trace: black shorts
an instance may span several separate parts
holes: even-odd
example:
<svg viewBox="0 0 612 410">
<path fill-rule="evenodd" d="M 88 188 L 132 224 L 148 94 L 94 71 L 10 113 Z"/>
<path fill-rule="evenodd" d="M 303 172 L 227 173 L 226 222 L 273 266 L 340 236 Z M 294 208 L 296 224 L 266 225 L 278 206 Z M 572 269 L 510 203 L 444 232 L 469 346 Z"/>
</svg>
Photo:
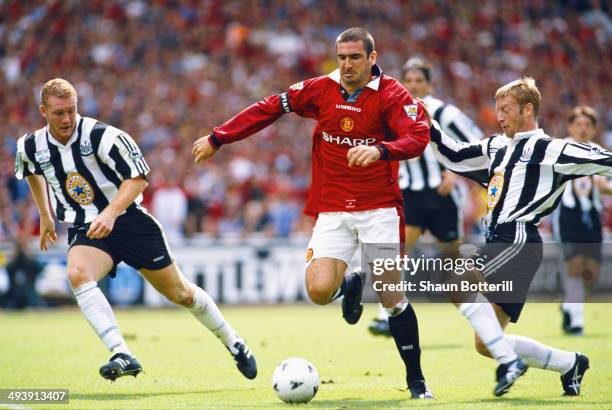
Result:
<svg viewBox="0 0 612 410">
<path fill-rule="evenodd" d="M 513 222 L 497 225 L 487 236 L 487 244 L 480 250 L 479 255 L 485 259 L 485 266 L 482 272 L 487 283 L 494 284 L 512 283 L 512 291 L 503 290 L 503 291 L 485 293 L 490 302 L 498 305 L 510 318 L 511 322 L 517 322 L 525 303 L 530 285 L 542 262 L 543 248 L 540 236 L 535 225 L 519 222 Z"/>
<path fill-rule="evenodd" d="M 68 238 L 69 248 L 79 245 L 91 246 L 99 249 L 110 255 L 113 261 L 113 267 L 109 273 L 111 277 L 115 277 L 117 264 L 124 262 L 137 270 L 143 269 L 152 270 L 162 269 L 174 262 L 161 225 L 149 214 L 135 207 L 130 207 L 126 213 L 118 217 L 110 234 L 102 239 L 90 239 L 85 236 L 90 224 L 76 225 L 68 229 Z"/>
<path fill-rule="evenodd" d="M 451 242 L 460 238 L 462 229 L 458 207 L 451 195 L 446 196 L 442 196 L 432 189 L 426 189 L 419 191 L 414 191 L 406 189 L 402 191 L 404 203 L 404 210 L 405 224 L 407 225 L 420 227 L 423 231 L 428 230 L 441 242 Z"/>
<path fill-rule="evenodd" d="M 601 264 L 602 258 L 602 243 L 600 242 L 591 243 L 585 242 L 563 242 L 562 246 L 564 258 L 567 261 L 577 256 L 589 258 Z"/>
<path fill-rule="evenodd" d="M 603 240 L 603 231 L 599 213 L 594 209 L 585 216 L 578 210 L 568 208 L 561 206 L 559 210 L 558 222 L 560 239 L 562 243 L 563 252 L 565 260 L 569 260 L 576 256 L 584 256 L 595 260 L 600 263 L 602 258 L 601 244 Z"/>
</svg>

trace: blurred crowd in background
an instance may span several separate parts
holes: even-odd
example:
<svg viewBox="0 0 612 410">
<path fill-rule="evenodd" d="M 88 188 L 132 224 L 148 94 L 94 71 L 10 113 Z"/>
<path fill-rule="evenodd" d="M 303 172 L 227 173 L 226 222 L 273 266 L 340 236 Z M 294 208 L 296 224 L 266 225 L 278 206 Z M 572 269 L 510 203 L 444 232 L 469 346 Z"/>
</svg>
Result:
<svg viewBox="0 0 612 410">
<path fill-rule="evenodd" d="M 223 147 L 214 159 L 195 167 L 191 157 L 192 142 L 248 105 L 306 78 L 327 74 L 335 68 L 334 41 L 339 32 L 351 26 L 364 26 L 373 34 L 379 54 L 379 64 L 386 73 L 397 77 L 403 64 L 410 56 L 422 56 L 434 65 L 434 94 L 466 111 L 487 134 L 497 133 L 493 95 L 498 86 L 526 74 L 535 78 L 544 97 L 539 124 L 550 136 L 565 137 L 568 110 L 579 103 L 593 106 L 600 115 L 598 142 L 612 147 L 612 111 L 610 85 L 612 78 L 612 24 L 609 2 L 567 0 L 453 1 L 358 1 L 291 0 L 247 1 L 139 0 L 39 1 L 0 0 L 0 140 L 0 240 L 38 233 L 37 213 L 25 182 L 13 177 L 15 142 L 21 135 L 45 125 L 38 111 L 40 86 L 48 79 L 61 76 L 75 84 L 79 95 L 79 112 L 126 130 L 140 145 L 152 169 L 144 204 L 157 216 L 173 239 L 198 236 L 242 238 L 257 235 L 273 237 L 310 236 L 311 221 L 301 214 L 310 181 L 310 134 L 315 123 L 290 114 L 249 140 Z M 466 232 L 474 232 L 483 209 L 484 189 L 469 187 L 475 200 L 466 201 Z"/>
</svg>

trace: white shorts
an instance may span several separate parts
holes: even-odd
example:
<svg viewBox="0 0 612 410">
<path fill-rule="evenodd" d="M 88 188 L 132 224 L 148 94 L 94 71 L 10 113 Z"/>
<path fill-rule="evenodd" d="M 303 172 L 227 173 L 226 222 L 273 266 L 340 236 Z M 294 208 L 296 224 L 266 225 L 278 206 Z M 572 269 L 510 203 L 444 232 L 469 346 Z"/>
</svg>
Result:
<svg viewBox="0 0 612 410">
<path fill-rule="evenodd" d="M 328 257 L 341 260 L 349 265 L 359 244 L 400 244 L 400 218 L 397 208 L 380 208 L 374 210 L 351 212 L 322 212 L 318 216 L 308 248 L 306 256 L 306 263 L 309 264 L 312 260 L 323 257 Z"/>
</svg>

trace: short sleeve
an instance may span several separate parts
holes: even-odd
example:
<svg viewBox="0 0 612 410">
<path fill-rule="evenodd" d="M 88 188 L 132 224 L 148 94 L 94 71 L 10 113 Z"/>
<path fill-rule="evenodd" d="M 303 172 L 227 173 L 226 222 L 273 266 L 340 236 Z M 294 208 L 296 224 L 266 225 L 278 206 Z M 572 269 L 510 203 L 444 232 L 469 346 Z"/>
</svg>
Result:
<svg viewBox="0 0 612 410">
<path fill-rule="evenodd" d="M 26 177 L 37 173 L 34 163 L 30 161 L 25 152 L 25 142 L 26 136 L 23 136 L 18 140 L 17 145 L 17 149 L 15 159 L 15 175 L 17 179 L 21 180 Z"/>
<path fill-rule="evenodd" d="M 150 169 L 143 156 L 139 148 L 134 141 L 131 136 L 126 133 L 119 133 L 113 138 L 106 141 L 108 145 L 108 155 L 104 158 L 100 158 L 104 161 L 119 174 L 120 174 L 123 180 L 127 179 L 134 178 L 140 175 L 145 176 L 149 173 Z"/>
</svg>

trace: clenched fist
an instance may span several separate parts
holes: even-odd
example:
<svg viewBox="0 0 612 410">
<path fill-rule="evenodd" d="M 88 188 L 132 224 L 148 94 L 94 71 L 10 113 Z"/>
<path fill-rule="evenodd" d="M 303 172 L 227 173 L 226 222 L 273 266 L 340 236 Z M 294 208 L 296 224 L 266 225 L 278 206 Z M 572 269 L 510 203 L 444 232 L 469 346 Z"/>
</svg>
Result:
<svg viewBox="0 0 612 410">
<path fill-rule="evenodd" d="M 366 167 L 370 165 L 379 159 L 381 154 L 379 149 L 374 146 L 359 145 L 352 148 L 347 152 L 347 156 L 348 162 L 349 167 L 357 166 Z"/>
</svg>

